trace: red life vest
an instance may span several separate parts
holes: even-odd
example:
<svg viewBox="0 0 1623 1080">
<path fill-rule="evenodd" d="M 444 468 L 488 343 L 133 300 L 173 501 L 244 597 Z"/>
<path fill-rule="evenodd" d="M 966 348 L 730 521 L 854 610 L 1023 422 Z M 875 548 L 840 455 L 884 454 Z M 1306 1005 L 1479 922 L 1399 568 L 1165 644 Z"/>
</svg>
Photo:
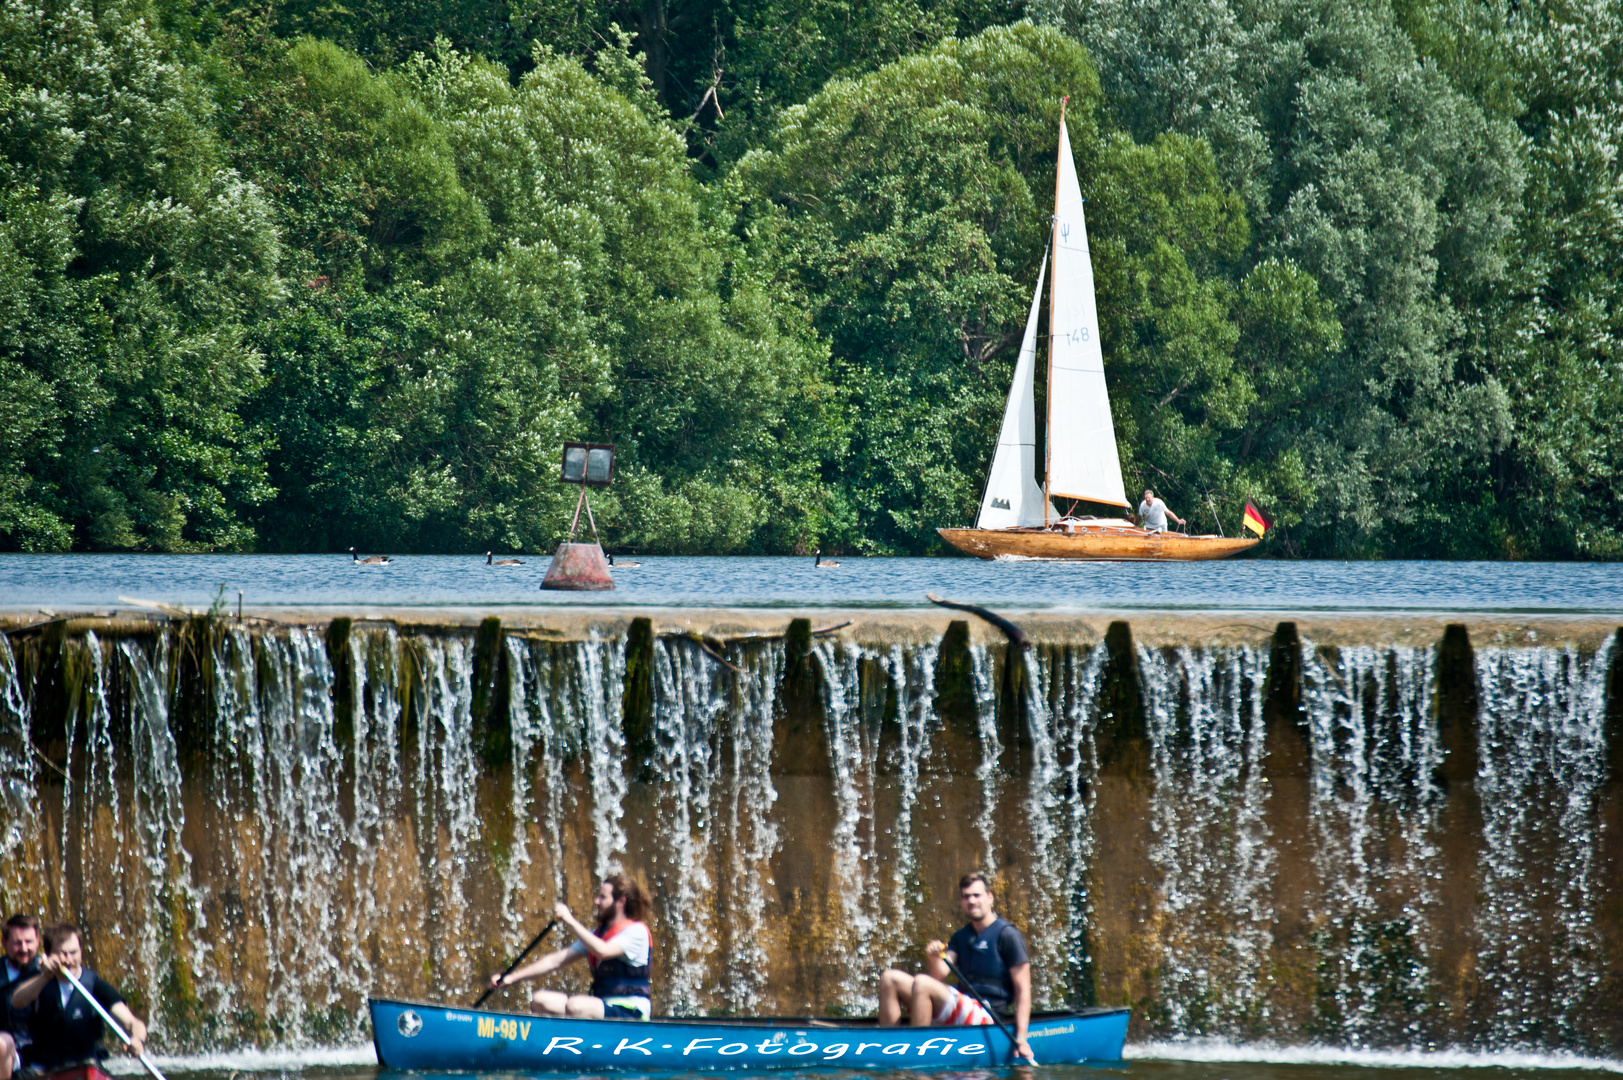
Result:
<svg viewBox="0 0 1623 1080">
<path fill-rule="evenodd" d="M 593 975 L 590 994 L 599 998 L 618 997 L 651 997 L 651 951 L 648 962 L 641 965 L 631 965 L 624 955 L 600 959 L 588 950 L 588 959 Z M 599 929 L 597 936 L 606 943 L 633 926 L 642 926 L 646 932 L 645 924 L 626 918 L 606 931 Z"/>
</svg>

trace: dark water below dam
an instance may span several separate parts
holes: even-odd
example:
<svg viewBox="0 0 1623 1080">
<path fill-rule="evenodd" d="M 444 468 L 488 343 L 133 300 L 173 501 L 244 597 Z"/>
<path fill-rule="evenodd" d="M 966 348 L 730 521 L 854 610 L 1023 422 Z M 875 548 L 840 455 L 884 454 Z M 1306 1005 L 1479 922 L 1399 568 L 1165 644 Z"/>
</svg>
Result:
<svg viewBox="0 0 1623 1080">
<path fill-rule="evenodd" d="M 1615 690 L 1616 624 L 1597 621 L 1510 633 L 1505 624 L 1424 622 L 1032 622 L 1028 654 L 946 615 L 916 613 L 821 634 L 785 613 L 737 625 L 714 618 L 582 617 L 456 625 L 355 619 L 286 623 L 206 617 L 15 620 L 0 653 L 0 905 L 77 918 L 86 928 L 90 962 L 122 985 L 168 1055 L 254 1046 L 273 1054 L 366 1041 L 366 994 L 464 1000 L 545 922 L 555 896 L 583 909 L 598 876 L 618 866 L 643 874 L 656 895 L 657 1010 L 668 1013 L 866 1013 L 882 966 L 919 961 L 923 942 L 953 927 L 956 876 L 974 864 L 996 872 L 1000 910 L 1027 932 L 1039 1004 L 1131 1004 L 1134 1076 L 1270 1078 L 1391 1070 L 1444 1077 L 1497 1067 L 1612 1069 L 1623 1048 L 1623 694 Z M 1414 1057 L 1449 1047 L 1484 1059 Z M 1198 1060 L 1214 1044 L 1233 1060 Z"/>
<path fill-rule="evenodd" d="M 1623 1070 L 1616 1062 L 1523 1054 L 1465 1055 L 1454 1053 L 1390 1053 L 1282 1052 L 1248 1053 L 1245 1047 L 1167 1047 L 1130 1045 L 1128 1060 L 1118 1064 L 1081 1066 L 1048 1065 L 1035 1072 L 1018 1068 L 981 1069 L 970 1071 L 841 1070 L 821 1068 L 775 1073 L 741 1070 L 720 1074 L 731 1080 L 916 1080 L 928 1077 L 937 1080 L 1495 1080 L 1499 1077 L 1535 1077 L 1539 1080 L 1592 1080 Z M 313 1064 L 309 1054 L 296 1065 L 264 1055 L 204 1056 L 160 1059 L 166 1075 L 184 1075 L 190 1080 L 242 1080 L 246 1072 L 271 1073 L 281 1080 L 410 1080 L 425 1074 L 389 1072 L 372 1065 Z M 628 1072 L 601 1074 L 607 1080 L 714 1080 L 718 1073 Z M 535 1080 L 523 1074 L 490 1073 L 491 1080 Z M 1190 1053 L 1191 1059 L 1177 1058 L 1177 1053 Z"/>
</svg>

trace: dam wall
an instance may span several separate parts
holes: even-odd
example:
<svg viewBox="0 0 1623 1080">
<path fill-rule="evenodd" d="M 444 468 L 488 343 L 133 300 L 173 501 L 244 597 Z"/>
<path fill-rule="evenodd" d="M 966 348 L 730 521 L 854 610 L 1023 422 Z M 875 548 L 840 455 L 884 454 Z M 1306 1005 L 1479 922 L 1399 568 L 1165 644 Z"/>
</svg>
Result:
<svg viewBox="0 0 1623 1080">
<path fill-rule="evenodd" d="M 81 923 L 91 964 L 119 984 L 166 1051 L 365 1040 L 367 994 L 468 1003 L 549 918 L 556 897 L 584 913 L 598 878 L 621 867 L 642 877 L 654 893 L 656 1011 L 674 1014 L 868 1014 L 883 967 L 921 962 L 924 942 L 957 926 L 956 878 L 971 866 L 993 871 L 999 910 L 1027 933 L 1038 1005 L 1130 1004 L 1133 1038 L 1211 1036 L 1358 1047 L 1518 1047 L 1623 1054 L 1623 691 L 1616 626 L 1419 619 L 1032 618 L 1024 652 L 981 624 L 931 612 L 851 616 L 653 614 L 604 616 L 165 618 L 14 620 L 0 650 L 0 905 Z M 520 992 L 504 991 L 492 1003 L 521 1009 Z"/>
</svg>

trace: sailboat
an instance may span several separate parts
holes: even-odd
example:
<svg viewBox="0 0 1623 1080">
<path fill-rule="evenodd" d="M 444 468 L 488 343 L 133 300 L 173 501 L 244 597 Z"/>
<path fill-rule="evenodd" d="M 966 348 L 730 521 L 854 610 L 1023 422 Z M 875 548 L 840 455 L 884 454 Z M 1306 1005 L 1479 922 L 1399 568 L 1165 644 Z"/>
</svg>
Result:
<svg viewBox="0 0 1623 1080">
<path fill-rule="evenodd" d="M 1044 254 L 976 527 L 937 529 L 952 546 L 983 559 L 1104 560 L 1206 560 L 1224 558 L 1254 546 L 1258 539 L 1148 531 L 1121 517 L 1078 516 L 1075 511 L 1081 502 L 1131 510 L 1125 493 L 1104 371 L 1084 210 L 1065 122 L 1062 102 L 1051 249 Z M 1034 383 L 1040 303 L 1051 260 L 1047 412 L 1047 455 L 1043 487 L 1036 485 Z M 1072 501 L 1071 509 L 1063 516 L 1054 509 L 1055 497 Z"/>
</svg>

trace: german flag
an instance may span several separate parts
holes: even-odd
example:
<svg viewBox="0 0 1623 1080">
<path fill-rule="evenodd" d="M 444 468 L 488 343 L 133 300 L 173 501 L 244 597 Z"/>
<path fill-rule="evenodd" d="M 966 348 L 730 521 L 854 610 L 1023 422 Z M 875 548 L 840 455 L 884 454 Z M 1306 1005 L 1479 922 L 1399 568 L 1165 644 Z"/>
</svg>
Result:
<svg viewBox="0 0 1623 1080">
<path fill-rule="evenodd" d="M 1247 499 L 1243 520 L 1244 527 L 1254 532 L 1258 537 L 1262 537 L 1272 524 L 1271 518 L 1258 509 L 1252 501 Z"/>
</svg>

